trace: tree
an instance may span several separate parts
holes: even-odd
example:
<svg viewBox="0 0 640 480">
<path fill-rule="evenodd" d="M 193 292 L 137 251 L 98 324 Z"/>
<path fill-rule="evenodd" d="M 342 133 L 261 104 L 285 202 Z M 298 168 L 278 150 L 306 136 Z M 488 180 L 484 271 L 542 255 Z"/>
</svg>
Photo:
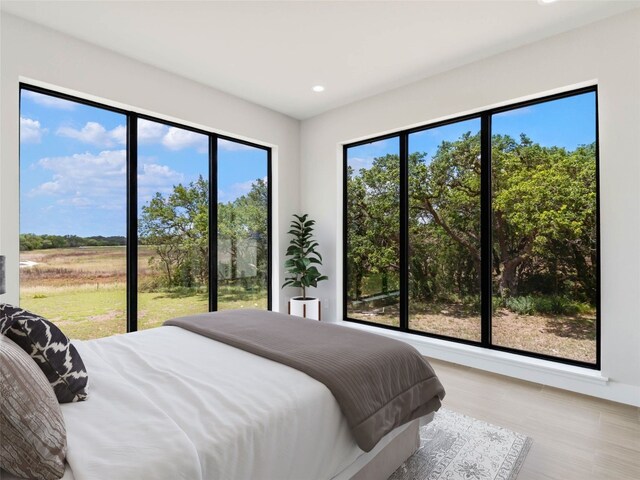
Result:
<svg viewBox="0 0 640 480">
<path fill-rule="evenodd" d="M 390 154 L 374 159 L 371 167 L 355 172 L 350 166 L 347 172 L 348 176 L 347 208 L 348 222 L 348 262 L 351 296 L 359 300 L 362 295 L 362 283 L 367 275 L 375 274 L 380 277 L 382 290 L 389 283 L 389 276 L 397 276 L 400 268 L 399 259 L 399 160 L 397 155 Z"/>
<path fill-rule="evenodd" d="M 167 286 L 182 286 L 189 287 L 206 284 L 208 279 L 208 182 L 201 177 L 187 186 L 177 185 L 169 195 L 165 196 L 158 192 L 147 205 L 143 206 L 139 224 L 139 237 L 142 244 L 154 246 L 156 255 L 150 258 L 150 264 L 156 264 L 165 275 Z"/>
<path fill-rule="evenodd" d="M 252 185 L 248 193 L 239 197 L 232 202 L 218 203 L 218 248 L 223 257 L 228 257 L 229 264 L 219 262 L 219 278 L 233 280 L 242 279 L 248 285 L 247 273 L 242 270 L 238 265 L 244 265 L 255 269 L 255 275 L 251 275 L 258 287 L 263 287 L 267 284 L 268 268 L 268 185 L 263 179 L 257 179 Z"/>
<path fill-rule="evenodd" d="M 162 275 L 165 285 L 169 287 L 199 287 L 207 284 L 209 272 L 209 247 L 208 230 L 209 204 L 208 181 L 201 177 L 185 186 L 180 184 L 175 186 L 169 195 L 158 193 L 143 207 L 139 225 L 139 236 L 141 243 L 155 248 L 150 262 Z M 246 272 L 239 271 L 238 265 L 252 265 L 256 272 L 255 276 L 258 284 L 265 285 L 268 269 L 268 189 L 265 180 L 257 179 L 252 185 L 250 191 L 231 202 L 218 203 L 218 218 L 217 229 L 219 254 L 228 256 L 230 264 L 226 265 L 219 262 L 219 276 L 224 279 L 246 278 Z"/>
<path fill-rule="evenodd" d="M 570 152 L 563 148 L 540 146 L 524 135 L 517 140 L 507 136 L 495 135 L 492 140 L 492 265 L 495 290 L 503 297 L 533 293 L 571 294 L 592 302 L 595 297 L 596 231 L 595 145 L 584 145 Z M 409 255 L 412 299 L 424 300 L 479 295 L 481 254 L 480 250 L 481 164 L 479 134 L 466 133 L 454 141 L 443 141 L 430 157 L 425 151 L 409 154 Z M 370 168 L 355 172 L 349 167 L 347 174 L 348 267 L 350 298 L 360 299 L 364 280 L 383 271 L 398 270 L 398 225 L 399 179 L 397 155 L 386 155 L 374 159 Z"/>
</svg>

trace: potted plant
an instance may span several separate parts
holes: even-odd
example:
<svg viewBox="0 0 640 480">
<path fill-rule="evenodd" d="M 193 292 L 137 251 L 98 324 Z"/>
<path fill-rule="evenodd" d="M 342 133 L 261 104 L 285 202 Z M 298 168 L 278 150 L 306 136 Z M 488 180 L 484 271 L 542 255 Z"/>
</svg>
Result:
<svg viewBox="0 0 640 480">
<path fill-rule="evenodd" d="M 291 223 L 289 233 L 292 237 L 286 253 L 287 259 L 285 263 L 285 268 L 288 274 L 282 287 L 295 287 L 301 289 L 302 296 L 292 297 L 289 302 L 289 314 L 317 320 L 321 319 L 319 298 L 307 297 L 307 288 L 317 286 L 318 281 L 327 280 L 327 276 L 321 275 L 317 267 L 322 265 L 322 257 L 316 250 L 319 244 L 313 238 L 313 226 L 316 221 L 308 219 L 308 214 L 300 215 L 293 214 L 295 218 Z"/>
</svg>

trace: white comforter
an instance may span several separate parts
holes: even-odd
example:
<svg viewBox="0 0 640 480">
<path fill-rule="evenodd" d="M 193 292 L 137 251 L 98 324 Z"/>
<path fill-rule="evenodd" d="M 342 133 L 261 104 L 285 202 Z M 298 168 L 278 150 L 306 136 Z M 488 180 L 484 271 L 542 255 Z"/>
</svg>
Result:
<svg viewBox="0 0 640 480">
<path fill-rule="evenodd" d="M 68 463 L 74 480 L 117 479 L 190 479 L 254 479 L 277 480 L 330 479 L 352 463 L 362 452 L 356 445 L 334 398 L 324 385 L 296 370 L 176 327 L 162 327 L 156 329 L 84 342 L 74 342 L 84 361 L 89 374 L 89 398 L 86 402 L 62 405 L 68 434 Z"/>
</svg>

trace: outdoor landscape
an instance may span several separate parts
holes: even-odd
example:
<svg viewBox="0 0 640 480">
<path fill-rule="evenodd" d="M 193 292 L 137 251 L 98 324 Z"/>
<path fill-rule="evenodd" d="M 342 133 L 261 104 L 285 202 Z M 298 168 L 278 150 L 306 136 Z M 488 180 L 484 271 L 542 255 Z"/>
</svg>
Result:
<svg viewBox="0 0 640 480">
<path fill-rule="evenodd" d="M 491 196 L 493 250 L 492 259 L 492 338 L 496 345 L 592 363 L 596 361 L 597 273 L 595 94 L 591 92 L 492 115 Z M 126 259 L 127 183 L 126 117 L 122 114 L 23 89 L 21 96 L 20 142 L 21 238 L 20 305 L 56 322 L 69 337 L 83 339 L 105 336 L 126 331 Z M 480 241 L 481 170 L 480 122 L 477 118 L 410 133 L 408 149 L 409 329 L 475 341 L 480 340 Z M 205 134 L 142 119 L 138 124 L 138 328 L 152 328 L 172 317 L 208 311 L 209 267 L 209 137 Z M 399 187 L 400 159 L 399 136 L 349 148 L 347 179 L 347 297 L 349 317 L 397 326 L 399 322 Z M 268 275 L 268 156 L 266 150 L 220 138 L 217 144 L 217 278 L 218 308 L 267 308 Z"/>
<path fill-rule="evenodd" d="M 85 339 L 126 332 L 126 240 L 123 236 L 108 238 L 22 234 L 21 239 L 21 306 L 44 316 L 57 324 L 70 338 Z M 170 318 L 208 311 L 208 240 L 206 195 L 196 195 L 198 191 L 206 193 L 207 182 L 200 180 L 187 186 L 177 185 L 169 196 L 158 195 L 144 208 L 139 230 L 141 243 L 138 248 L 138 329 L 154 328 Z M 247 308 L 267 309 L 266 277 L 268 253 L 266 211 L 267 189 L 263 181 L 257 180 L 249 193 L 225 204 L 219 204 L 218 287 L 218 309 Z M 204 221 L 196 221 L 199 212 L 204 214 Z"/>
<path fill-rule="evenodd" d="M 77 247 L 27 251 L 21 253 L 21 262 L 36 262 L 35 266 L 21 266 L 21 306 L 42 315 L 55 323 L 71 338 L 88 339 L 126 332 L 125 247 Z M 141 291 L 138 296 L 139 307 L 138 318 L 142 329 L 158 326 L 167 318 L 208 311 L 208 296 L 206 288 L 199 289 L 172 289 L 153 291 Z M 262 289 L 248 290 L 238 285 L 223 285 L 218 290 L 219 309 L 242 308 L 266 308 L 266 292 Z M 153 255 L 153 247 L 139 247 L 140 265 L 146 264 Z M 152 268 L 140 269 L 140 281 L 144 283 L 153 279 Z"/>
<path fill-rule="evenodd" d="M 76 339 L 96 338 L 126 332 L 127 308 L 126 260 L 127 250 L 127 184 L 126 117 L 119 113 L 24 89 L 21 93 L 20 154 L 21 233 L 20 238 L 20 305 L 56 323 L 67 336 Z M 138 121 L 138 196 L 137 329 L 153 328 L 174 317 L 209 311 L 209 244 L 210 168 L 208 135 L 149 120 Z M 217 184 L 213 186 L 217 202 L 217 257 L 212 261 L 216 268 L 217 309 L 242 308 L 267 308 L 268 264 L 268 155 L 267 150 L 227 140 L 217 139 Z"/>
<path fill-rule="evenodd" d="M 523 133 L 515 134 L 516 129 L 536 131 L 542 138 L 544 131 L 535 121 L 537 107 L 495 118 L 492 139 L 492 187 L 493 289 L 492 342 L 496 345 L 592 363 L 596 361 L 597 258 L 596 237 L 596 149 L 593 128 L 580 135 L 571 132 L 581 125 L 559 124 L 548 142 L 537 142 Z M 480 276 L 480 120 L 472 120 L 409 134 L 409 329 L 479 342 L 481 333 Z M 353 148 L 348 157 L 347 208 L 348 313 L 351 318 L 399 326 L 399 143 L 397 138 Z M 591 93 L 574 100 L 587 119 L 593 97 Z M 561 118 L 568 105 L 559 105 L 555 111 L 546 105 L 543 118 Z"/>
</svg>

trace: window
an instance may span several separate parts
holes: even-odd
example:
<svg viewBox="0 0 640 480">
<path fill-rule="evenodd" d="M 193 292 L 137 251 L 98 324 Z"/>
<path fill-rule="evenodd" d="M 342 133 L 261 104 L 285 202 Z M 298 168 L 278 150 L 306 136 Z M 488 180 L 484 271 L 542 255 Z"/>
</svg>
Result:
<svg viewBox="0 0 640 480">
<path fill-rule="evenodd" d="M 492 231 L 494 258 L 493 277 L 493 307 L 492 338 L 495 345 L 592 363 L 596 362 L 596 340 L 598 287 L 596 93 L 591 92 L 513 109 L 492 115 Z"/>
<path fill-rule="evenodd" d="M 400 228 L 400 149 L 399 136 L 349 147 L 346 151 L 347 232 L 346 241 L 347 277 L 346 304 L 347 314 L 352 318 L 398 327 L 399 323 L 400 255 L 400 241 L 398 233 Z"/>
<path fill-rule="evenodd" d="M 393 137 L 400 147 L 396 151 L 393 203 L 378 204 L 373 211 L 387 213 L 382 233 L 362 224 L 381 189 L 376 181 L 382 173 L 363 175 L 385 162 L 386 151 L 373 151 L 360 155 L 357 149 L 378 143 L 377 139 L 345 146 L 345 320 L 377 324 L 410 332 L 599 369 L 599 282 L 597 89 L 591 87 L 401 132 Z M 381 258 L 396 271 L 396 321 L 386 320 L 387 305 L 369 303 L 366 309 L 356 302 L 383 295 L 379 274 Z M 399 243 L 395 256 L 390 255 L 383 238 L 395 238 Z M 358 295 L 357 285 L 373 286 Z M 359 161 L 368 168 L 353 169 Z"/>
<path fill-rule="evenodd" d="M 218 183 L 217 200 L 218 204 L 217 283 L 217 296 L 218 310 L 245 308 L 267 308 L 269 295 L 268 271 L 269 257 L 269 151 L 227 139 L 218 139 L 218 169 L 217 173 Z"/>
<path fill-rule="evenodd" d="M 473 119 L 408 134 L 409 222 L 409 329 L 478 341 L 481 337 L 480 284 L 481 262 L 480 205 L 481 164 L 480 119 Z"/>
<path fill-rule="evenodd" d="M 20 240 L 20 305 L 53 320 L 71 338 L 88 339 L 158 326 L 169 318 L 227 308 L 271 308 L 270 171 L 271 149 L 38 88 L 21 84 L 20 97 L 20 201 L 21 217 Z"/>
<path fill-rule="evenodd" d="M 138 168 L 137 186 L 138 196 L 138 330 L 160 326 L 167 319 L 192 314 L 209 312 L 209 231 L 209 140 L 207 135 L 145 119 L 139 119 L 137 124 Z"/>
<path fill-rule="evenodd" d="M 20 303 L 22 307 L 38 313 L 60 325 L 68 335 L 82 339 L 126 332 L 126 299 L 127 277 L 126 265 L 127 221 L 126 196 L 127 183 L 126 166 L 126 115 L 105 109 L 24 89 L 20 97 Z"/>
</svg>

